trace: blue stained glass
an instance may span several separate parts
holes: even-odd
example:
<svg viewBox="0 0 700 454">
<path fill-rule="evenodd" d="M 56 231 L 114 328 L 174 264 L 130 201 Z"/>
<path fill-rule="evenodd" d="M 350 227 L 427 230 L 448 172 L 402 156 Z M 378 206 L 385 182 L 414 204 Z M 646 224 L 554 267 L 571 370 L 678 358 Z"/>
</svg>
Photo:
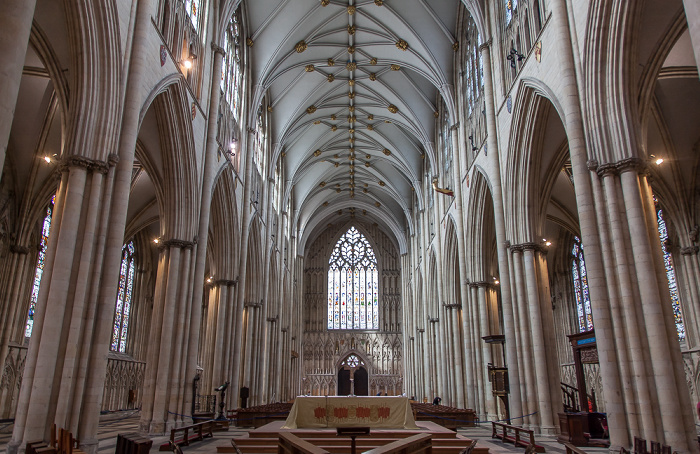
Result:
<svg viewBox="0 0 700 454">
<path fill-rule="evenodd" d="M 32 290 L 30 298 L 30 304 L 28 312 L 27 321 L 25 328 L 25 338 L 31 337 L 33 327 L 35 312 L 43 271 L 49 235 L 51 227 L 51 221 L 55 200 L 55 195 L 52 197 L 46 212 L 42 227 L 42 234 Z"/>
<path fill-rule="evenodd" d="M 593 329 L 592 311 L 588 287 L 584 256 L 583 251 L 583 247 L 579 238 L 575 236 L 572 251 L 573 258 L 572 263 L 572 275 L 577 308 L 577 313 L 579 328 L 580 332 L 588 331 Z"/>
<path fill-rule="evenodd" d="M 125 352 L 129 322 L 130 309 L 132 301 L 135 269 L 135 248 L 132 240 L 122 248 L 122 259 L 115 310 L 112 338 L 110 348 L 112 351 Z"/>
<path fill-rule="evenodd" d="M 351 227 L 338 241 L 332 253 L 329 262 L 329 299 L 328 310 L 331 314 L 339 304 L 341 308 L 340 317 L 328 318 L 328 329 L 378 329 L 377 288 L 378 274 L 376 257 L 372 248 L 368 241 L 355 227 Z M 338 286 L 340 287 L 340 294 L 335 293 Z M 335 287 L 330 284 L 337 279 Z"/>
<path fill-rule="evenodd" d="M 681 309 L 680 300 L 672 257 L 666 246 L 668 235 L 667 227 L 664 219 L 662 211 L 657 204 L 657 217 L 659 234 L 664 258 L 664 263 L 671 299 L 674 316 L 674 320 L 678 336 L 681 341 L 685 340 L 686 334 Z"/>
</svg>

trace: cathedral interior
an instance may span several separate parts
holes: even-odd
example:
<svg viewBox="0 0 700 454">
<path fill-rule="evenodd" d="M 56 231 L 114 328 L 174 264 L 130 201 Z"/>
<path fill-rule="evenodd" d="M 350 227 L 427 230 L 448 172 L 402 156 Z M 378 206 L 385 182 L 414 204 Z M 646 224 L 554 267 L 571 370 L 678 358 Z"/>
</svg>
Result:
<svg viewBox="0 0 700 454">
<path fill-rule="evenodd" d="M 0 5 L 0 39 L 5 45 L 0 80 L 0 419 L 15 422 L 8 453 L 21 451 L 28 440 L 46 439 L 53 423 L 77 433 L 84 451 L 94 454 L 99 413 L 140 408 L 140 429 L 154 435 L 188 423 L 199 398 L 230 382 L 225 408 L 240 408 L 239 389 L 249 389 L 248 406 L 291 401 L 297 396 L 385 395 L 472 409 L 481 421 L 509 419 L 543 434 L 557 434 L 560 414 L 586 396 L 583 405 L 606 415 L 611 449 L 630 448 L 635 436 L 661 441 L 681 453 L 698 452 L 696 404 L 700 398 L 700 3 L 692 0 L 7 0 Z"/>
</svg>

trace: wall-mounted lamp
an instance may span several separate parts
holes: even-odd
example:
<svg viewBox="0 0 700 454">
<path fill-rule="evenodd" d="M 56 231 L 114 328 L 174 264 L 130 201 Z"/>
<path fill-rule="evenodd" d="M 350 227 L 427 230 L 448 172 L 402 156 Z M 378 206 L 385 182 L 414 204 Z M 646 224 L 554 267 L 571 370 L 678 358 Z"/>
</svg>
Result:
<svg viewBox="0 0 700 454">
<path fill-rule="evenodd" d="M 43 158 L 46 163 L 50 164 L 55 160 L 56 160 L 58 156 L 57 154 L 53 154 L 51 155 L 45 155 Z"/>
<path fill-rule="evenodd" d="M 513 48 L 511 48 L 510 52 L 507 56 L 506 58 L 510 61 L 510 66 L 513 68 L 517 67 L 516 66 L 516 60 L 519 62 L 523 60 L 525 58 L 523 54 L 519 53 L 517 49 Z"/>
<path fill-rule="evenodd" d="M 547 247 L 551 246 L 552 243 L 546 239 L 543 238 L 542 240 L 544 245 L 545 246 Z"/>
<path fill-rule="evenodd" d="M 495 277 L 493 277 L 493 280 L 495 285 L 499 285 L 500 283 L 500 281 Z"/>
<path fill-rule="evenodd" d="M 656 157 L 656 156 L 652 154 L 650 157 L 654 162 L 657 165 L 661 165 L 664 161 L 664 159 L 660 157 Z"/>
<path fill-rule="evenodd" d="M 213 281 L 213 276 L 209 276 L 206 280 L 207 283 L 211 284 Z"/>
<path fill-rule="evenodd" d="M 160 242 L 160 238 L 158 237 L 154 239 L 153 242 L 155 244 L 159 244 Z"/>
<path fill-rule="evenodd" d="M 197 58 L 196 54 L 192 53 L 190 53 L 189 57 L 181 62 L 186 69 L 190 69 L 192 68 L 194 64 L 194 60 Z"/>
</svg>

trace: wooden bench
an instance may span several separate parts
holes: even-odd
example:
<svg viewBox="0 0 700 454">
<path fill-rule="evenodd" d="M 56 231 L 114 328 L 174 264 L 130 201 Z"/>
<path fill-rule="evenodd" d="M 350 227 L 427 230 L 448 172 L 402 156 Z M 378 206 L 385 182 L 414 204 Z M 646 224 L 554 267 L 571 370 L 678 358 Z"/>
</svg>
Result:
<svg viewBox="0 0 700 454">
<path fill-rule="evenodd" d="M 204 437 L 213 437 L 213 429 L 214 425 L 212 421 L 210 420 L 204 422 L 172 429 L 171 431 L 169 443 L 161 445 L 159 449 L 161 451 L 171 451 L 171 444 L 188 446 L 191 441 L 200 441 L 204 439 Z M 177 434 L 182 433 L 181 438 L 177 438 Z"/>
<path fill-rule="evenodd" d="M 508 442 L 512 443 L 516 446 L 527 447 L 533 447 L 535 452 L 545 452 L 545 447 L 535 444 L 534 431 L 502 423 L 492 421 L 492 438 L 499 438 L 504 442 Z M 526 437 L 520 435 L 525 433 Z"/>
</svg>

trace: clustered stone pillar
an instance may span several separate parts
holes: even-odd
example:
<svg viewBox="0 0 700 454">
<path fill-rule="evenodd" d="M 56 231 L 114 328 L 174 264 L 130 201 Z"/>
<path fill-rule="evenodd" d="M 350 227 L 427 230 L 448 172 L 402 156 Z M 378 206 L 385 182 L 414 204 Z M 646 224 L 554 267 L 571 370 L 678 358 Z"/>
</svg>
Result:
<svg viewBox="0 0 700 454">
<path fill-rule="evenodd" d="M 164 433 L 182 421 L 187 411 L 184 399 L 188 388 L 182 378 L 187 361 L 183 351 L 184 336 L 177 336 L 178 333 L 187 332 L 189 299 L 192 279 L 191 274 L 193 242 L 179 239 L 169 239 L 159 243 L 160 253 L 152 317 L 144 387 L 144 395 L 140 426 L 142 430 L 152 433 Z"/>
<path fill-rule="evenodd" d="M 548 279 L 541 280 L 542 264 L 538 259 L 542 251 L 533 244 L 523 245 L 523 258 L 526 282 L 527 300 L 532 339 L 532 343 L 536 381 L 529 386 L 536 385 L 540 427 L 541 433 L 550 434 L 556 434 L 554 422 L 558 420 L 556 413 L 557 409 L 562 408 L 560 394 L 558 400 L 553 400 L 549 390 L 559 386 L 559 380 L 549 376 L 549 364 L 556 364 L 555 344 L 547 342 L 546 332 L 550 332 L 554 329 L 551 311 L 551 306 L 543 301 L 541 289 L 547 289 L 544 293 L 548 295 Z M 546 263 L 543 271 L 546 271 Z"/>
<path fill-rule="evenodd" d="M 105 244 L 102 238 L 109 223 L 102 206 L 109 207 L 114 173 L 110 168 L 116 163 L 116 158 L 109 163 L 76 155 L 65 158 L 61 166 L 61 182 L 57 193 L 52 222 L 52 231 L 46 252 L 45 269 L 40 291 L 19 401 L 12 438 L 7 451 L 14 453 L 28 440 L 47 439 L 53 422 L 77 435 L 86 434 L 80 444 L 86 451 L 95 452 L 97 442 L 85 428 L 81 417 L 98 416 L 99 405 L 88 405 L 97 385 L 101 395 L 104 378 L 104 367 L 100 383 L 94 383 L 90 372 L 91 358 L 97 348 L 104 358 L 103 343 L 94 340 L 102 327 L 95 313 L 101 313 L 97 296 L 100 289 L 99 279 L 93 279 L 101 274 Z"/>
<path fill-rule="evenodd" d="M 618 332 L 613 347 L 618 362 L 606 365 L 622 384 L 621 396 L 625 409 L 618 427 L 611 426 L 611 444 L 628 446 L 633 436 L 665 442 L 682 452 L 695 444 L 692 408 L 688 394 L 670 298 L 668 292 L 655 209 L 644 163 L 639 159 L 632 158 L 599 166 L 594 160 L 589 163 L 599 211 L 601 234 L 610 239 L 604 255 L 607 269 L 614 271 L 616 279 L 609 282 L 610 305 L 606 308 L 594 308 L 594 320 L 598 338 L 598 320 L 601 314 L 610 316 L 611 328 Z M 647 408 L 659 408 L 658 412 L 649 412 Z"/>
<path fill-rule="evenodd" d="M 496 178 L 491 181 L 496 231 L 498 262 L 498 268 L 500 275 L 504 332 L 506 339 L 504 347 L 506 354 L 506 365 L 508 369 L 508 377 L 511 384 L 509 398 L 510 418 L 519 418 L 527 413 L 523 405 L 523 389 L 518 385 L 521 383 L 522 359 L 518 354 L 516 338 L 519 334 L 517 330 L 517 318 L 512 298 L 513 293 L 512 289 L 511 262 L 507 249 L 507 245 L 500 165 L 500 156 L 501 152 L 497 138 L 496 117 L 494 102 L 491 55 L 490 49 L 492 42 L 490 38 L 480 49 L 483 62 L 484 80 L 484 97 L 486 106 L 487 144 L 487 150 L 491 150 L 489 160 Z M 523 420 L 517 419 L 509 422 L 519 425 Z"/>
</svg>

